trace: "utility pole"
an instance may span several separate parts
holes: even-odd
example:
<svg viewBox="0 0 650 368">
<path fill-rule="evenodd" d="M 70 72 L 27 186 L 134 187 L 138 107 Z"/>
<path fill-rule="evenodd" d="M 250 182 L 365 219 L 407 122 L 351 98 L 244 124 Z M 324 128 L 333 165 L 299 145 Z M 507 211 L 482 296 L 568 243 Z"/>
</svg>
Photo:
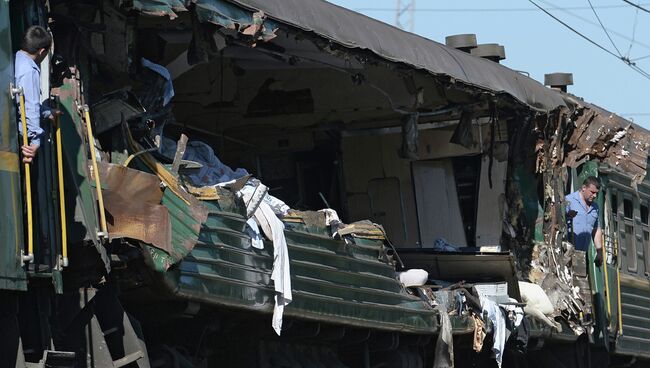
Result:
<svg viewBox="0 0 650 368">
<path fill-rule="evenodd" d="M 415 0 L 396 0 L 395 25 L 401 29 L 404 29 L 412 33 L 414 29 L 414 20 Z"/>
</svg>

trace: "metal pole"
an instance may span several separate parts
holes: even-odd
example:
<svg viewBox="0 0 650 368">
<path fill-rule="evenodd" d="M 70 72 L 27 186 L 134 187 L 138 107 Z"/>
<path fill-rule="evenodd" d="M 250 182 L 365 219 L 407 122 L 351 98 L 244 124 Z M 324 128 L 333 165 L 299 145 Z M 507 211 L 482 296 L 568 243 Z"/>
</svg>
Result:
<svg viewBox="0 0 650 368">
<path fill-rule="evenodd" d="M 25 185 L 25 190 L 27 218 L 28 246 L 27 256 L 23 255 L 23 262 L 28 262 L 33 263 L 34 259 L 33 250 L 34 243 L 33 234 L 32 194 L 31 191 L 31 167 L 30 163 L 24 163 Z M 21 118 L 22 132 L 22 144 L 26 146 L 28 145 L 28 136 L 26 117 L 24 92 L 22 86 L 17 89 L 13 89 L 12 92 L 19 94 L 19 101 Z"/>
<path fill-rule="evenodd" d="M 86 124 L 87 136 L 90 152 L 92 168 L 95 179 L 96 189 L 96 193 L 99 206 L 100 223 L 101 231 L 98 235 L 106 239 L 108 235 L 106 219 L 104 208 L 103 198 L 100 179 L 95 151 L 94 141 L 88 105 L 84 105 L 82 108 L 84 115 Z"/>
<path fill-rule="evenodd" d="M 57 114 L 55 117 L 55 130 L 56 148 L 57 162 L 58 184 L 59 194 L 60 216 L 61 230 L 62 264 L 63 268 L 68 266 L 67 237 L 67 227 L 65 203 L 64 181 L 63 172 L 62 149 L 60 118 Z M 58 97 L 57 100 L 56 98 L 58 108 Z"/>
</svg>

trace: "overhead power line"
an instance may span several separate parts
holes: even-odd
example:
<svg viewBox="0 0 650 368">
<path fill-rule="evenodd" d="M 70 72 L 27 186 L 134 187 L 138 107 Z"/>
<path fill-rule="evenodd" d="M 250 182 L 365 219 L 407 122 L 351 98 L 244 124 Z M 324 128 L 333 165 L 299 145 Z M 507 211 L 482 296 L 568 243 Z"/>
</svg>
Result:
<svg viewBox="0 0 650 368">
<path fill-rule="evenodd" d="M 537 11 L 537 9 L 532 7 L 527 7 L 523 8 L 419 8 L 413 10 L 416 12 L 524 12 Z M 365 8 L 354 8 L 355 11 L 379 11 L 394 12 L 396 8 L 372 7 L 367 7 Z M 608 9 L 627 8 L 628 6 L 623 4 L 617 5 L 613 4 L 611 5 L 605 5 L 595 6 L 596 9 Z M 557 9 L 568 10 L 590 10 L 592 7 L 582 6 L 576 6 L 574 7 L 563 7 Z M 650 3 L 639 4 L 639 5 L 650 6 Z"/>
<path fill-rule="evenodd" d="M 628 0 L 623 0 L 624 2 L 645 12 L 650 13 L 650 10 L 647 9 L 641 6 L 641 4 L 636 4 Z M 644 4 L 642 5 L 646 5 L 648 4 Z"/>
<path fill-rule="evenodd" d="M 614 48 L 617 52 L 620 58 L 622 55 L 620 51 L 612 39 L 603 23 L 602 22 L 599 16 L 591 2 L 591 0 L 587 0 L 593 12 L 601 27 L 611 43 Z"/>
<path fill-rule="evenodd" d="M 630 42 L 627 52 L 626 56 L 629 58 L 633 46 L 635 42 L 634 41 L 636 36 L 636 32 L 638 21 L 638 17 L 639 9 L 637 8 L 635 12 L 632 33 L 632 39 Z M 634 61 L 636 60 L 631 60 Z"/>
<path fill-rule="evenodd" d="M 579 15 L 571 11 L 556 5 L 548 1 L 542 0 L 538 1 L 546 5 L 550 8 L 554 10 L 558 10 L 563 12 L 570 16 L 592 25 L 597 27 L 601 27 L 598 23 L 586 18 Z M 650 45 L 646 44 L 634 39 L 629 37 L 626 35 L 607 28 L 607 31 L 611 34 L 615 35 L 621 38 L 634 43 L 635 44 L 645 48 L 650 49 Z"/>
<path fill-rule="evenodd" d="M 544 8 L 539 5 L 532 0 L 528 0 L 533 4 L 539 9 L 555 20 L 581 37 L 595 46 L 615 57 L 619 59 L 619 56 L 604 47 L 583 34 L 548 11 Z"/>
<path fill-rule="evenodd" d="M 524 8 L 440 8 L 420 8 L 414 9 L 414 12 L 521 12 L 538 11 L 538 8 L 530 7 Z M 554 10 L 562 11 L 571 16 L 592 25 L 599 27 L 599 24 L 572 12 L 572 10 L 591 10 L 591 7 L 586 6 L 566 7 L 558 6 L 542 0 L 539 0 Z M 607 28 L 608 32 L 621 38 L 647 49 L 650 49 L 650 45 L 641 42 L 626 35 Z M 354 8 L 353 11 L 364 12 L 371 12 L 375 11 L 386 12 L 394 12 L 395 8 L 368 7 L 366 8 Z M 608 5 L 594 6 L 595 9 L 605 9 L 630 8 L 625 3 L 618 5 Z M 641 5 L 650 6 L 650 3 L 638 4 Z"/>
<path fill-rule="evenodd" d="M 620 56 L 611 51 L 598 43 L 577 30 L 565 22 L 558 18 L 547 10 L 532 0 L 527 0 L 534 5 L 539 9 L 558 22 L 596 47 L 609 54 L 622 61 L 632 69 L 641 75 L 650 80 L 650 74 L 639 67 L 633 62 L 628 59 L 628 58 Z"/>
</svg>

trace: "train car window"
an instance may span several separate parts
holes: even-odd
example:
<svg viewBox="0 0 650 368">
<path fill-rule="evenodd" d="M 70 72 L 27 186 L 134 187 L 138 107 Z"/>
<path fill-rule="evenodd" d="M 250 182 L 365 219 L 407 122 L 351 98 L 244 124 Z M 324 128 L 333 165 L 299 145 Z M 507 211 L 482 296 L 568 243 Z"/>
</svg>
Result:
<svg viewBox="0 0 650 368">
<path fill-rule="evenodd" d="M 637 244 L 634 219 L 634 204 L 631 198 L 623 198 L 623 214 L 624 216 L 622 220 L 620 236 L 622 248 L 623 256 L 625 260 L 625 265 L 628 271 L 636 273 L 637 271 L 637 260 L 638 260 L 636 248 Z"/>
<path fill-rule="evenodd" d="M 637 259 L 635 242 L 634 227 L 631 225 L 625 224 L 625 231 L 622 235 L 627 266 L 628 271 L 633 272 L 637 272 Z"/>
<path fill-rule="evenodd" d="M 618 232 L 618 202 L 616 194 L 612 194 L 611 197 L 611 204 L 612 222 L 612 226 L 613 234 L 617 234 Z"/>
<path fill-rule="evenodd" d="M 648 275 L 650 270 L 650 225 L 648 221 L 649 210 L 647 205 L 641 205 L 640 209 L 641 221 L 643 236 L 643 242 L 644 262 L 645 274 Z"/>
<path fill-rule="evenodd" d="M 629 199 L 624 199 L 624 216 L 625 218 L 632 219 L 633 217 L 633 205 L 631 200 Z"/>
</svg>

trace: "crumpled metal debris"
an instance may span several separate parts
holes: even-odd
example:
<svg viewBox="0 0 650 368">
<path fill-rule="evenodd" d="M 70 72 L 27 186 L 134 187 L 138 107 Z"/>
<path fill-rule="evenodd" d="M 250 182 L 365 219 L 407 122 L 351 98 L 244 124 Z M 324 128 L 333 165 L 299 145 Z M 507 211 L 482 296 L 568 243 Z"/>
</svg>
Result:
<svg viewBox="0 0 650 368">
<path fill-rule="evenodd" d="M 590 309 L 590 293 L 589 284 L 582 282 L 582 278 L 586 279 L 586 275 L 575 275 L 582 270 L 586 270 L 584 252 L 576 251 L 571 243 L 563 242 L 560 248 L 553 247 L 543 242 L 535 242 L 531 264 L 532 268 L 529 275 L 530 281 L 540 285 L 546 293 L 554 307 L 556 316 L 562 316 L 577 336 L 584 332 L 584 328 L 581 323 L 581 315 Z M 583 253 L 582 257 L 578 254 L 576 253 Z M 576 280 L 580 281 L 579 285 Z"/>
<path fill-rule="evenodd" d="M 108 213 L 108 222 L 110 239 L 121 238 L 127 238 L 138 239 L 172 254 L 171 227 L 168 209 L 160 204 L 163 194 L 160 188 L 161 181 L 157 176 L 140 171 L 113 164 L 99 163 L 100 176 L 104 185 L 103 193 L 105 206 Z"/>
<path fill-rule="evenodd" d="M 597 106 L 579 100 L 570 95 L 564 95 L 565 99 L 572 108 L 561 108 L 556 115 L 557 120 L 555 123 L 556 129 L 566 129 L 565 134 L 558 134 L 551 139 L 550 147 L 564 152 L 552 152 L 554 165 L 575 167 L 589 160 L 598 159 L 608 164 L 613 168 L 632 176 L 634 184 L 638 184 L 646 175 L 648 158 L 650 147 L 650 133 L 641 129 L 637 129 L 631 122 Z"/>
</svg>

